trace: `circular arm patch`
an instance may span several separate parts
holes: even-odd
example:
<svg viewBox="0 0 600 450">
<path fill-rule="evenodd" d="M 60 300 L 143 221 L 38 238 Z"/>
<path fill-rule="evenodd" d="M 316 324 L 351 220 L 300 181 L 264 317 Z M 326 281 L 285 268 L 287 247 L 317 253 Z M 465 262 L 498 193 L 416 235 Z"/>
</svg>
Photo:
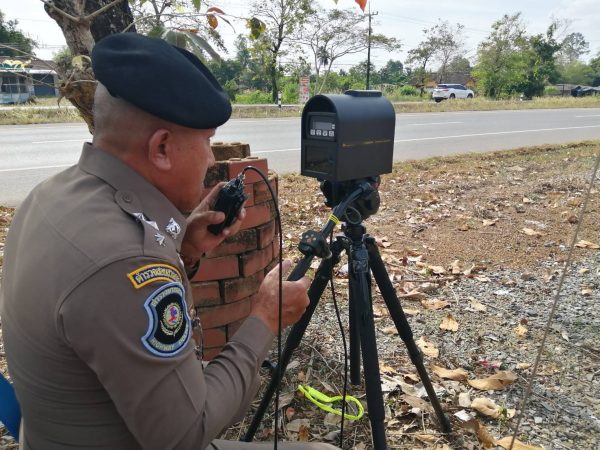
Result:
<svg viewBox="0 0 600 450">
<path fill-rule="evenodd" d="M 144 307 L 148 315 L 148 328 L 145 335 L 141 339 L 142 343 L 152 354 L 162 357 L 168 357 L 176 355 L 185 347 L 191 336 L 191 321 L 188 314 L 185 299 L 185 291 L 182 284 L 174 282 L 162 286 L 151 294 L 144 303 Z"/>
</svg>

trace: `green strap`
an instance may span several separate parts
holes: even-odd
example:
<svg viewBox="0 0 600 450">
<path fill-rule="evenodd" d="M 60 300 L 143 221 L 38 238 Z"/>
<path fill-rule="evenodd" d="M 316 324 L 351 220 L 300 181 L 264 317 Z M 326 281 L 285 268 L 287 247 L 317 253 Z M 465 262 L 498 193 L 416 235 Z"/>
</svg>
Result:
<svg viewBox="0 0 600 450">
<path fill-rule="evenodd" d="M 330 397 L 307 385 L 299 385 L 298 390 L 303 393 L 306 398 L 323 410 L 338 415 L 342 415 L 341 411 L 333 408 L 330 404 L 342 400 L 342 396 L 338 396 Z M 364 409 L 360 401 L 354 397 L 347 395 L 345 398 L 346 402 L 353 402 L 357 405 L 358 411 L 358 415 L 353 415 L 345 413 L 343 418 L 354 421 L 360 419 L 364 413 Z"/>
</svg>

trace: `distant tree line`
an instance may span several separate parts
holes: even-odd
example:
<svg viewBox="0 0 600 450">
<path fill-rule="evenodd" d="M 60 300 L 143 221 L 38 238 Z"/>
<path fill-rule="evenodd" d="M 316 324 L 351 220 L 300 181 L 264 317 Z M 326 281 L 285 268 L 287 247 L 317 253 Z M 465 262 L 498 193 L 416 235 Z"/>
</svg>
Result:
<svg viewBox="0 0 600 450">
<path fill-rule="evenodd" d="M 589 44 L 580 32 L 568 32 L 569 23 L 554 20 L 544 33 L 528 35 L 520 13 L 505 15 L 493 24 L 489 34 L 478 46 L 476 56 L 471 62 L 465 55 L 465 25 L 441 20 L 431 27 L 423 30 L 423 38 L 417 47 L 408 50 L 406 59 L 402 62 L 393 54 L 401 47 L 397 39 L 374 32 L 369 39 L 367 16 L 356 9 L 325 9 L 312 0 L 257 0 L 250 4 L 251 17 L 244 19 L 249 33 L 239 33 L 232 52 L 228 54 L 218 28 L 243 19 L 229 17 L 220 8 L 195 0 L 130 0 L 115 7 L 123 12 L 117 29 L 138 32 L 162 38 L 193 51 L 207 63 L 233 100 L 254 103 L 274 102 L 280 92 L 283 102 L 298 102 L 298 78 L 310 77 L 311 94 L 364 88 L 368 65 L 367 60 L 346 69 L 337 69 L 340 59 L 351 54 L 366 55 L 367 48 L 388 50 L 391 58 L 381 67 L 369 66 L 371 85 L 398 96 L 424 95 L 426 87 L 445 82 L 467 84 L 489 98 L 530 97 L 543 95 L 553 83 L 600 86 L 600 53 L 586 61 L 590 53 Z M 0 46 L 0 56 L 12 56 L 33 51 L 36 42 L 20 32 L 16 21 L 6 21 L 0 10 L 0 44 L 12 42 L 13 50 Z M 90 51 L 73 41 L 72 35 L 85 35 L 85 29 L 75 32 L 60 23 L 70 48 L 56 56 L 61 71 L 68 72 L 71 58 Z M 100 36 L 94 28 L 103 20 L 107 30 L 114 28 L 115 15 L 108 11 L 91 21 L 90 30 L 95 40 Z M 56 0 L 54 4 L 75 16 L 80 0 Z M 79 14 L 88 14 L 112 1 L 94 0 L 86 2 L 86 11 Z M 46 6 L 49 14 L 58 22 L 66 18 L 50 7 Z"/>
</svg>

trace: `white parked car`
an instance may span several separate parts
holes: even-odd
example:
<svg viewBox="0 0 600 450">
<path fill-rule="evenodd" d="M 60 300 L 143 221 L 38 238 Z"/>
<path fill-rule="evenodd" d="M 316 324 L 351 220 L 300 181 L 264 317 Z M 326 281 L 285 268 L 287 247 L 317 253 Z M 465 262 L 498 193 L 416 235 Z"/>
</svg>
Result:
<svg viewBox="0 0 600 450">
<path fill-rule="evenodd" d="M 439 84 L 432 92 L 433 99 L 438 103 L 445 99 L 465 98 L 470 99 L 474 97 L 474 92 L 462 85 L 458 84 Z"/>
</svg>

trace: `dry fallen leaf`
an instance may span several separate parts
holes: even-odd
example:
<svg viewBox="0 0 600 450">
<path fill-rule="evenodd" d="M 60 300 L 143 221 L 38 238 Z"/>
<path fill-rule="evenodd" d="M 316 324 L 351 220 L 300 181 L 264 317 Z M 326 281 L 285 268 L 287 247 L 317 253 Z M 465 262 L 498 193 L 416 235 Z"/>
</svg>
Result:
<svg viewBox="0 0 600 450">
<path fill-rule="evenodd" d="M 528 235 L 529 236 L 542 236 L 545 234 L 539 231 L 529 228 L 523 228 L 522 230 L 524 234 Z"/>
<path fill-rule="evenodd" d="M 458 405 L 464 408 L 472 406 L 471 405 L 471 400 L 468 392 L 463 392 L 459 394 L 458 399 Z"/>
<path fill-rule="evenodd" d="M 409 292 L 404 294 L 399 294 L 398 297 L 400 298 L 412 300 L 421 300 L 426 298 L 427 296 L 426 294 L 416 289 L 414 289 Z"/>
<path fill-rule="evenodd" d="M 482 223 L 483 223 L 483 226 L 494 226 L 496 223 L 498 219 L 488 220 L 490 219 L 484 219 Z"/>
<path fill-rule="evenodd" d="M 397 334 L 397 328 L 394 326 L 389 326 L 382 329 L 381 332 L 387 335 L 390 335 Z"/>
<path fill-rule="evenodd" d="M 462 427 L 469 430 L 475 433 L 479 441 L 485 449 L 489 449 L 493 448 L 495 444 L 495 441 L 484 426 L 477 419 L 473 419 L 461 424 L 461 428 Z"/>
<path fill-rule="evenodd" d="M 434 443 L 438 438 L 437 436 L 428 434 L 415 434 L 415 438 L 420 441 L 426 443 Z"/>
<path fill-rule="evenodd" d="M 466 380 L 468 377 L 468 372 L 462 368 L 454 369 L 453 370 L 433 365 L 431 368 L 432 371 L 441 378 L 453 380 L 458 381 Z"/>
<path fill-rule="evenodd" d="M 581 294 L 584 296 L 591 296 L 593 292 L 593 290 L 589 288 L 584 288 L 586 289 L 582 289 Z"/>
<path fill-rule="evenodd" d="M 516 369 L 519 370 L 523 370 L 527 369 L 532 366 L 531 365 L 530 363 L 519 363 L 516 365 Z"/>
<path fill-rule="evenodd" d="M 424 337 L 420 337 L 418 341 L 416 342 L 419 347 L 424 354 L 431 357 L 436 358 L 439 356 L 439 351 L 435 345 L 433 343 L 426 341 Z"/>
<path fill-rule="evenodd" d="M 597 244 L 589 241 L 583 240 L 581 240 L 575 244 L 575 246 L 580 248 L 595 249 L 600 249 L 600 245 Z"/>
<path fill-rule="evenodd" d="M 514 417 L 516 413 L 516 409 L 510 409 L 504 408 L 498 405 L 492 400 L 488 398 L 484 397 L 479 397 L 472 400 L 471 407 L 480 413 L 489 417 L 496 418 L 502 417 L 510 419 Z"/>
<path fill-rule="evenodd" d="M 425 300 L 421 301 L 422 306 L 426 309 L 431 310 L 437 310 L 442 309 L 448 306 L 449 306 L 449 302 L 444 300 L 434 299 L 430 299 L 432 300 Z"/>
<path fill-rule="evenodd" d="M 303 442 L 308 442 L 310 438 L 309 433 L 309 429 L 307 426 L 301 425 L 300 428 L 298 435 L 298 441 Z"/>
<path fill-rule="evenodd" d="M 515 438 L 512 448 L 514 450 L 546 450 L 542 447 L 539 447 L 525 444 L 516 439 Z M 508 450 L 511 448 L 512 436 L 508 436 L 496 441 L 496 445 L 500 446 Z"/>
<path fill-rule="evenodd" d="M 410 316 L 416 315 L 419 314 L 420 311 L 415 309 L 407 308 L 403 308 L 405 315 Z"/>
<path fill-rule="evenodd" d="M 489 377 L 484 378 L 480 379 L 468 380 L 469 385 L 477 389 L 482 390 L 499 390 L 503 389 L 510 384 L 514 382 L 518 378 L 515 374 L 509 371 L 500 371 L 495 374 Z"/>
<path fill-rule="evenodd" d="M 442 321 L 440 324 L 440 329 L 454 332 L 458 331 L 459 324 L 458 323 L 451 314 L 448 314 Z"/>
<path fill-rule="evenodd" d="M 473 297 L 469 297 L 471 307 L 476 311 L 482 312 L 486 312 L 487 311 L 487 307 L 483 304 L 479 302 L 475 299 Z"/>
<path fill-rule="evenodd" d="M 523 337 L 527 334 L 528 330 L 524 325 L 520 324 L 515 328 L 515 332 L 518 337 Z"/>
<path fill-rule="evenodd" d="M 488 398 L 484 397 L 479 397 L 472 400 L 471 407 L 472 408 L 479 412 L 479 413 L 489 417 L 496 418 L 500 415 L 500 407 L 492 400 Z"/>
<path fill-rule="evenodd" d="M 286 429 L 291 432 L 294 432 L 299 433 L 302 427 L 306 428 L 310 427 L 310 420 L 308 419 L 302 418 L 304 419 L 295 419 L 290 422 L 286 425 Z"/>
<path fill-rule="evenodd" d="M 458 260 L 456 260 L 451 263 L 450 268 L 452 274 L 457 275 L 462 273 L 462 270 L 460 266 L 460 261 Z"/>
<path fill-rule="evenodd" d="M 295 413 L 295 409 L 292 407 L 288 407 L 287 409 L 286 407 L 285 413 L 287 420 L 290 421 L 294 415 Z"/>
<path fill-rule="evenodd" d="M 418 397 L 411 395 L 407 394 L 403 394 L 400 399 L 412 407 L 421 409 L 423 411 L 428 411 L 432 410 L 431 405 L 427 402 Z"/>
</svg>

